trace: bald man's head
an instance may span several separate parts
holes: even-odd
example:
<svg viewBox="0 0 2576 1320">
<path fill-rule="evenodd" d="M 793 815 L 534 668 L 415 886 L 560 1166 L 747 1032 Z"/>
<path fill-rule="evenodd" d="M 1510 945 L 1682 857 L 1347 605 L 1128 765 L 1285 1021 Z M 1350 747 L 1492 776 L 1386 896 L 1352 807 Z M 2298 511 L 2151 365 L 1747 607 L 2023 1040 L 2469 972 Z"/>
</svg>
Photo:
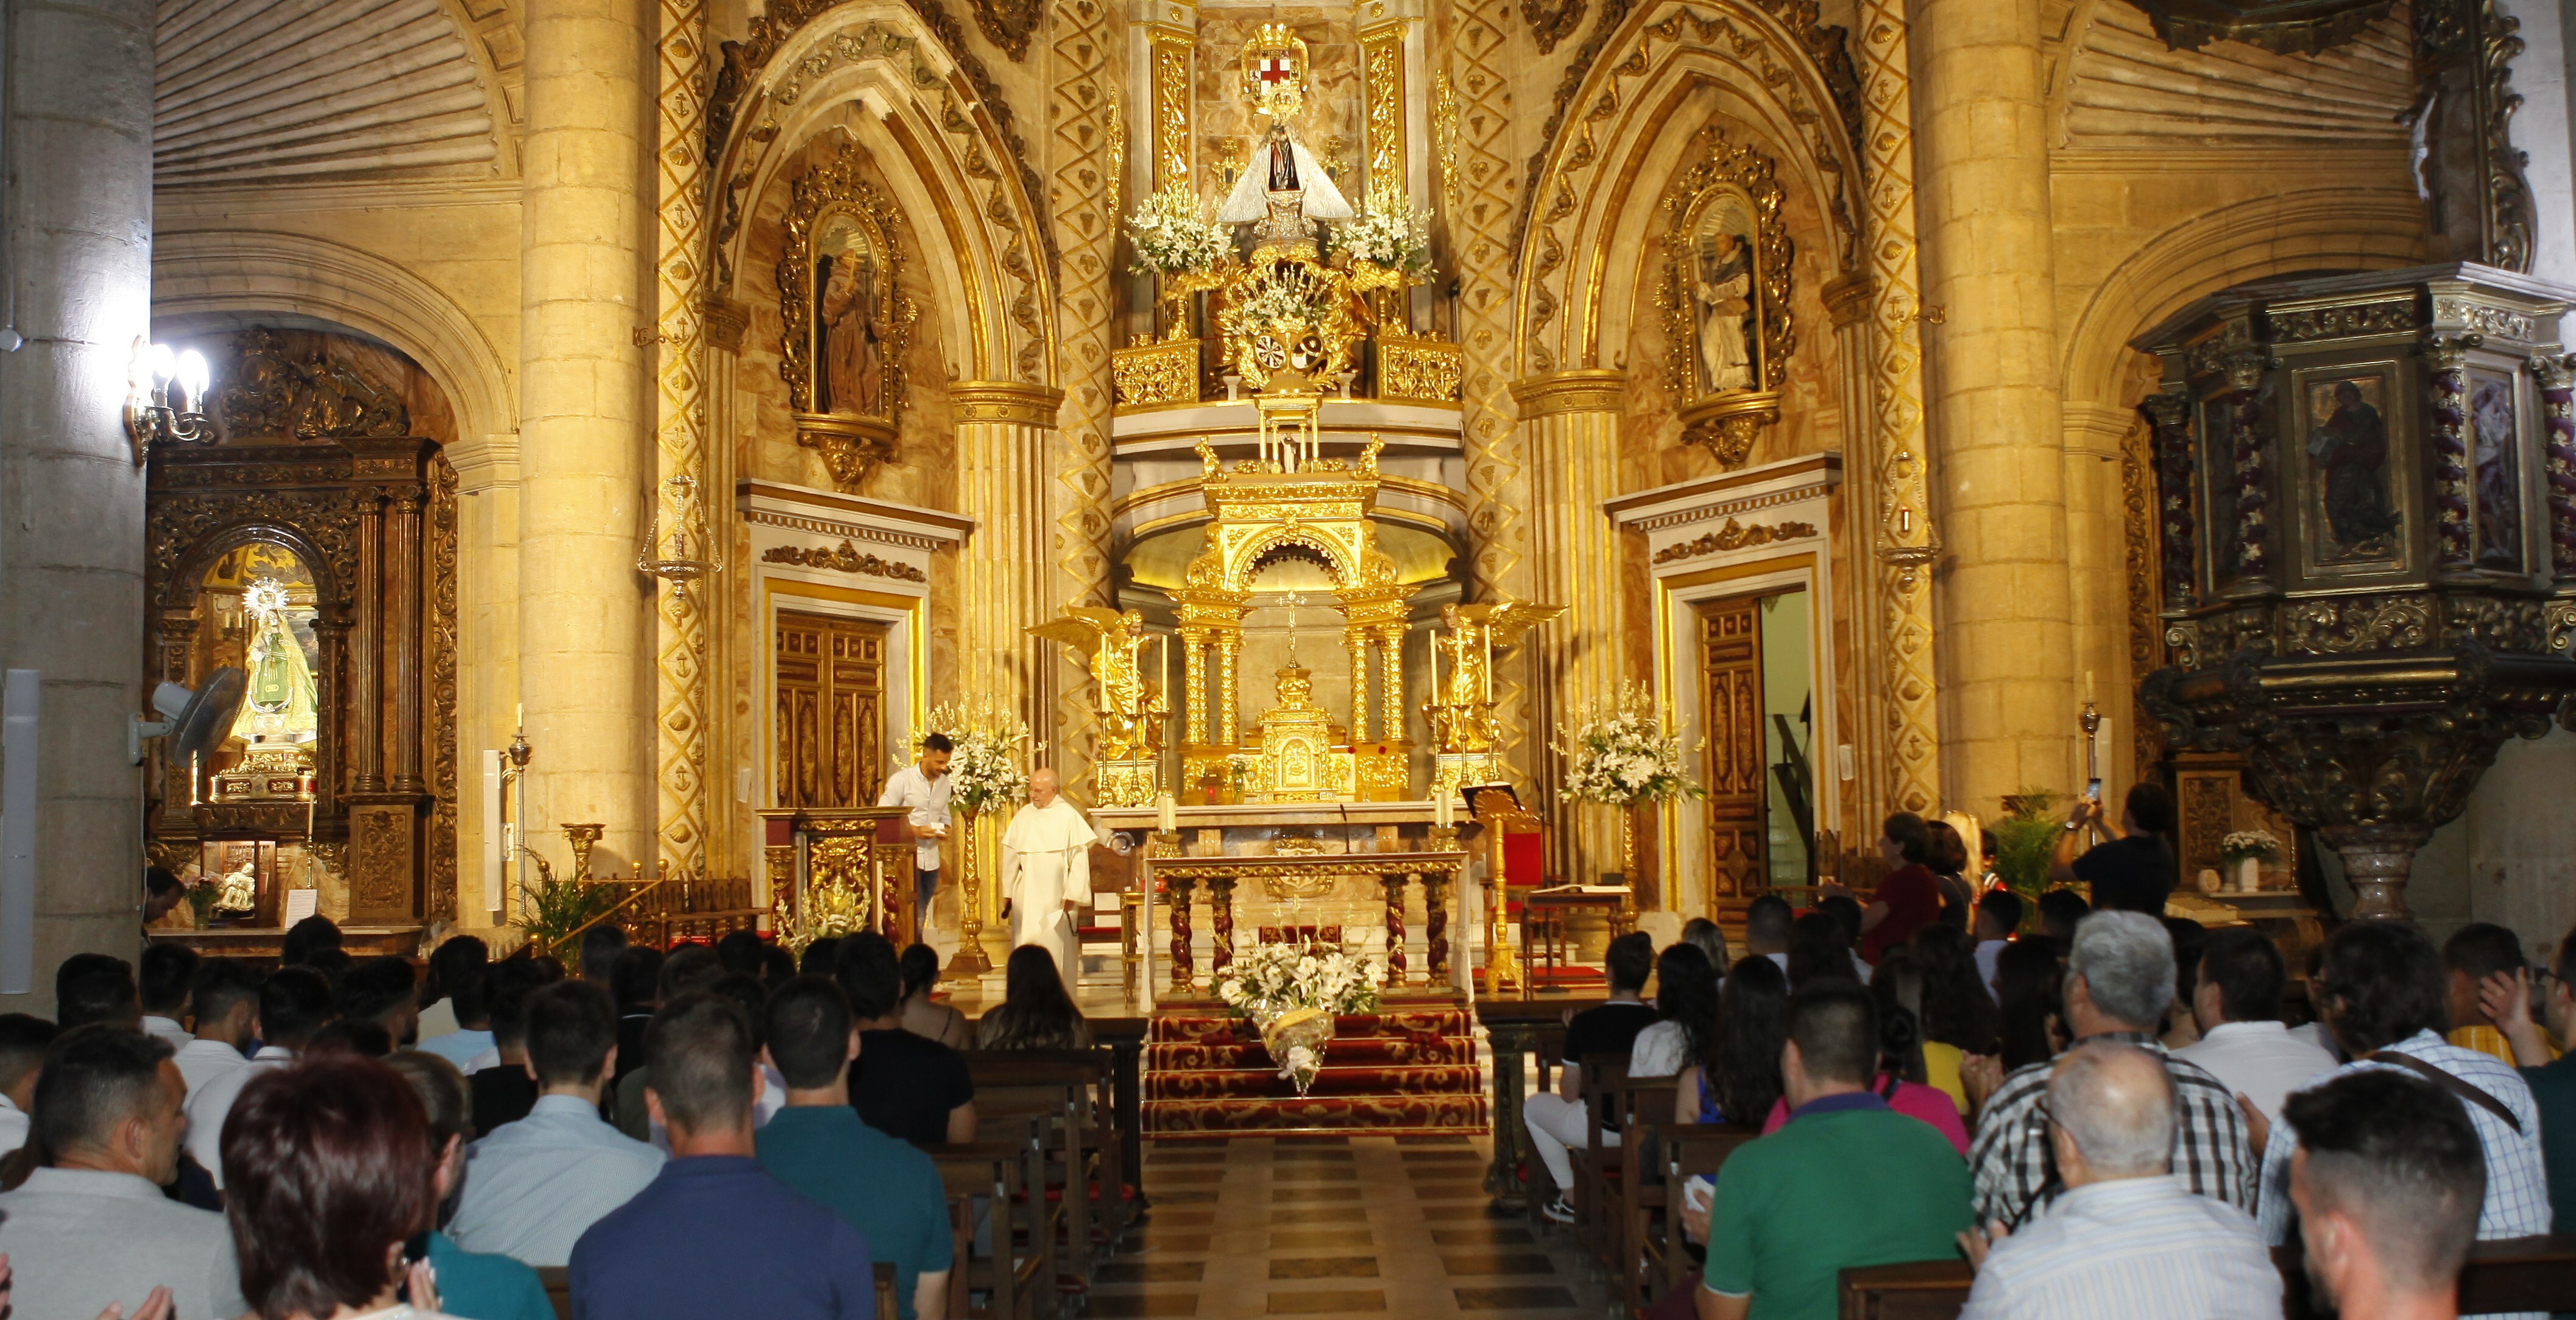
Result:
<svg viewBox="0 0 2576 1320">
<path fill-rule="evenodd" d="M 1057 772 L 1051 767 L 1042 767 L 1032 772 L 1029 781 L 1029 791 L 1031 803 L 1042 808 L 1051 805 L 1059 792 L 1059 780 Z"/>
<path fill-rule="evenodd" d="M 2174 1087 L 2161 1058 L 2135 1045 L 2104 1041 L 2080 1044 L 2063 1055 L 2054 1067 L 2046 1096 L 2054 1123 L 2072 1142 L 2094 1180 L 2162 1175 L 2169 1171 L 2176 1124 Z"/>
</svg>

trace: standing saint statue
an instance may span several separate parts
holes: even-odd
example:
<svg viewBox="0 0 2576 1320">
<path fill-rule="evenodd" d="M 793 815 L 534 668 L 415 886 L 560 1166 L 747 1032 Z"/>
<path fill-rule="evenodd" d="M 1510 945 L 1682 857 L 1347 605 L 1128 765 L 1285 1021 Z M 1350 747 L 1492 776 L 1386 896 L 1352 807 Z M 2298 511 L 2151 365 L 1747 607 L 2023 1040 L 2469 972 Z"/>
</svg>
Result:
<svg viewBox="0 0 2576 1320">
<path fill-rule="evenodd" d="M 1696 293 L 1700 308 L 1698 349 L 1710 393 L 1754 388 L 1746 327 L 1749 315 L 1752 272 L 1749 248 L 1737 234 L 1719 232 L 1700 253 Z"/>
<path fill-rule="evenodd" d="M 1010 902 L 1014 946 L 1039 945 L 1052 951 L 1069 988 L 1078 976 L 1078 943 L 1073 916 L 1079 906 L 1090 902 L 1089 851 L 1098 834 L 1077 808 L 1061 798 L 1056 770 L 1043 767 L 1030 774 L 1029 800 L 1014 816 L 1001 841 L 1002 891 Z"/>
<path fill-rule="evenodd" d="M 823 386 L 820 411 L 846 414 L 881 415 L 882 370 L 874 266 L 862 249 L 824 257 L 817 311 L 821 331 Z"/>
</svg>

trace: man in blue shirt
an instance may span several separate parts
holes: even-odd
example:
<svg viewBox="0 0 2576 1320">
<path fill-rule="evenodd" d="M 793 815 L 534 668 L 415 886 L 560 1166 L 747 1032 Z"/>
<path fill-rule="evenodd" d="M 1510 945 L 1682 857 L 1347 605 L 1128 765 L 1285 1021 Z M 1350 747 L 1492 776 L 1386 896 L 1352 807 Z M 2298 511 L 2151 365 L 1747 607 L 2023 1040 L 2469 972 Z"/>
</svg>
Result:
<svg viewBox="0 0 2576 1320">
<path fill-rule="evenodd" d="M 667 1131 L 674 1155 L 648 1187 L 585 1232 L 571 1254 L 569 1277 L 574 1320 L 698 1320 L 712 1316 L 755 1316 L 765 1320 L 867 1320 L 875 1314 L 873 1257 L 866 1236 L 832 1211 L 782 1185 L 756 1162 L 752 1114 L 763 1081 L 752 1029 L 741 1007 L 726 996 L 702 992 L 680 996 L 658 1010 L 645 1038 L 653 1069 L 645 1094 L 649 1114 Z"/>
<path fill-rule="evenodd" d="M 788 981 L 767 1003 L 766 1053 L 787 1084 L 785 1104 L 757 1134 L 758 1154 L 763 1166 L 788 1186 L 830 1207 L 865 1235 L 878 1261 L 896 1265 L 900 1320 L 944 1315 L 946 1284 L 954 1257 L 944 1182 L 929 1154 L 863 1123 L 849 1102 L 849 1066 L 862 1048 L 848 1001 L 833 979 L 811 974 Z"/>
</svg>

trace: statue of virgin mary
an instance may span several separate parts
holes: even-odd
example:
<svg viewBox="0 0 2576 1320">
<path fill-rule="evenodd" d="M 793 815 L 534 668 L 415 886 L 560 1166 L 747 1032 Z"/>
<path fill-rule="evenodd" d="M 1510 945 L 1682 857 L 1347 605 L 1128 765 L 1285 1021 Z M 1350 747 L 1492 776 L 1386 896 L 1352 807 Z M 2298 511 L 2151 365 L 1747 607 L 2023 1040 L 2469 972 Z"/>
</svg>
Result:
<svg viewBox="0 0 2576 1320">
<path fill-rule="evenodd" d="M 1312 236 L 1314 220 L 1348 220 L 1356 217 L 1352 207 L 1307 148 L 1280 121 L 1273 120 L 1267 140 L 1255 150 L 1216 218 L 1223 224 L 1263 222 L 1262 238 L 1293 239 Z"/>
<path fill-rule="evenodd" d="M 255 744 L 301 744 L 314 742 L 318 732 L 316 685 L 305 652 L 289 621 L 287 588 L 273 579 L 262 578 L 251 584 L 244 599 L 254 633 L 248 651 L 249 684 L 245 702 L 231 736 Z"/>
</svg>

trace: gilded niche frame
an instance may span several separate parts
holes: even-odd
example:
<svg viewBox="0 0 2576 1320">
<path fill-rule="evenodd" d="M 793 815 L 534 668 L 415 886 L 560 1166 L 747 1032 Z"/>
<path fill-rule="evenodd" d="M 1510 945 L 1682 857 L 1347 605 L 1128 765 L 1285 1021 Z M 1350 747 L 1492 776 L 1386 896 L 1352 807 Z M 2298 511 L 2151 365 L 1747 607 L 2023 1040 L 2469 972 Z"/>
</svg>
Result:
<svg viewBox="0 0 2576 1320">
<path fill-rule="evenodd" d="M 849 142 L 830 163 L 809 171 L 794 182 L 785 221 L 786 243 L 777 270 L 783 332 L 780 372 L 790 398 L 799 445 L 820 451 L 835 487 L 856 494 L 880 464 L 892 460 L 907 393 L 904 360 L 919 309 L 901 293 L 902 249 L 898 241 L 898 209 L 861 171 L 871 157 L 859 143 Z"/>
<path fill-rule="evenodd" d="M 1659 300 L 1667 316 L 1667 379 L 1679 403 L 1685 443 L 1707 445 L 1725 468 L 1742 465 L 1761 429 L 1773 424 L 1797 337 L 1791 308 L 1793 244 L 1782 218 L 1783 193 L 1773 159 L 1750 146 L 1731 145 L 1721 127 L 1711 123 L 1698 134 L 1697 161 L 1676 176 L 1665 192 L 1664 271 Z"/>
</svg>

